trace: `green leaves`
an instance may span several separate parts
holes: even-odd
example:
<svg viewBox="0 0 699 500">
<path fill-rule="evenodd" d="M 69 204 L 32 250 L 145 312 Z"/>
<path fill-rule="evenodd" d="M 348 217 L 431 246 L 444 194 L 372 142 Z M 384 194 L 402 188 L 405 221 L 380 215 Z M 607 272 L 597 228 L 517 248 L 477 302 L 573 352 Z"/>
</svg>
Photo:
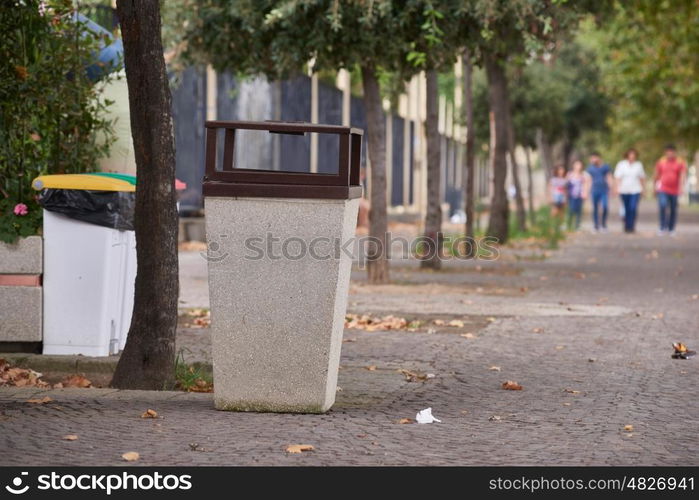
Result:
<svg viewBox="0 0 699 500">
<path fill-rule="evenodd" d="M 86 30 L 85 24 L 73 20 L 73 2 L 49 1 L 45 15 L 40 14 L 38 0 L 14 0 L 11 7 L 0 9 L 0 62 L 0 179 L 0 198 L 13 205 L 21 202 L 31 207 L 35 205 L 30 184 L 33 178 L 44 173 L 70 173 L 94 170 L 99 159 L 107 153 L 112 140 L 112 124 L 104 115 L 110 103 L 101 98 L 101 92 L 106 80 L 96 84 L 88 79 L 85 69 L 86 61 L 93 61 L 95 53 L 99 50 L 102 37 Z M 9 234 L 22 236 L 35 233 L 40 219 L 40 209 L 38 216 L 11 216 L 2 209 L 2 238 L 7 239 Z"/>
</svg>

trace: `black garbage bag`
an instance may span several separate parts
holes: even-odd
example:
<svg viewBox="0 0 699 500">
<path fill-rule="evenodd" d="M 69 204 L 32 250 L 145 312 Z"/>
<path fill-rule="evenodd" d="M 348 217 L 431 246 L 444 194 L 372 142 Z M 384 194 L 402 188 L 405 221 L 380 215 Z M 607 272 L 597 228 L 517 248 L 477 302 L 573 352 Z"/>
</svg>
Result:
<svg viewBox="0 0 699 500">
<path fill-rule="evenodd" d="M 58 189 L 43 189 L 38 196 L 38 203 L 46 210 L 63 214 L 73 219 L 82 221 L 105 227 L 122 230 L 134 230 L 135 192 Z"/>
</svg>

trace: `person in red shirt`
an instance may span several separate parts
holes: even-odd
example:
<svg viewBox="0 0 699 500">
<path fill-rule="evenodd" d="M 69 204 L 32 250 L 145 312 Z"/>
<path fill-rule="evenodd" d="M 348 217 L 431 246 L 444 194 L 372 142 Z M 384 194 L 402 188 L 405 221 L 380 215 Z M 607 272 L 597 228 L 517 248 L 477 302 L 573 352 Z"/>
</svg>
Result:
<svg viewBox="0 0 699 500">
<path fill-rule="evenodd" d="M 659 234 L 667 234 L 674 235 L 677 217 L 678 197 L 681 193 L 685 178 L 686 172 L 686 164 L 677 155 L 675 146 L 670 144 L 665 147 L 664 156 L 655 164 L 655 186 L 657 195 L 659 210 Z"/>
</svg>

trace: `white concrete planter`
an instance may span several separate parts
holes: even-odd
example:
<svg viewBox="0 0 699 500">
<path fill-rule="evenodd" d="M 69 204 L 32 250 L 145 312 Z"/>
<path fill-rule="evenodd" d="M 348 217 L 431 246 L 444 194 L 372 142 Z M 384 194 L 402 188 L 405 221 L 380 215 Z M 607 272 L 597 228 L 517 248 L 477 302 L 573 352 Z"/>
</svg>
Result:
<svg viewBox="0 0 699 500">
<path fill-rule="evenodd" d="M 204 185 L 212 339 L 215 407 L 223 410 L 318 413 L 326 411 L 334 404 L 352 260 L 352 254 L 339 249 L 354 236 L 361 190 L 358 184 L 361 130 L 305 124 L 207 122 L 207 173 Z M 338 175 L 315 178 L 310 174 L 237 170 L 232 168 L 234 128 L 268 130 L 279 133 L 299 133 L 316 132 L 340 135 L 340 161 Z M 228 171 L 215 171 L 216 128 L 227 128 L 224 162 L 230 161 Z"/>
<path fill-rule="evenodd" d="M 43 271 L 43 242 L 40 236 L 25 237 L 12 244 L 0 243 L 0 342 L 40 342 L 42 338 L 42 290 L 40 278 Z"/>
</svg>

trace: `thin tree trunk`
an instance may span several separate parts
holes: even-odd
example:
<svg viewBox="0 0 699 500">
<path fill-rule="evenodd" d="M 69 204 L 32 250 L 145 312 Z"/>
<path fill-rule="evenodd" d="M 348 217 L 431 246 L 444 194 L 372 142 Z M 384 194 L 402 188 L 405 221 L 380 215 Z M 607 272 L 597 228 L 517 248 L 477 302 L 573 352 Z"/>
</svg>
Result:
<svg viewBox="0 0 699 500">
<path fill-rule="evenodd" d="M 475 180 L 475 138 L 474 121 L 473 98 L 473 65 L 470 58 L 470 54 L 467 49 L 463 55 L 463 97 L 464 115 L 466 130 L 465 159 L 465 213 L 466 217 L 465 232 L 465 236 L 471 239 L 465 257 L 473 257 L 475 254 L 475 245 L 473 241 L 475 234 L 474 228 Z"/>
<path fill-rule="evenodd" d="M 487 231 L 488 235 L 497 238 L 500 243 L 506 243 L 508 235 L 509 208 L 505 185 L 507 176 L 508 128 L 508 115 L 509 101 L 506 76 L 503 64 L 491 55 L 485 55 L 484 61 L 488 82 L 488 92 L 489 96 L 491 147 L 490 157 L 493 180 L 493 191 L 491 200 L 489 225 Z"/>
<path fill-rule="evenodd" d="M 536 135 L 537 147 L 541 166 L 544 171 L 547 186 L 551 177 L 553 169 L 553 153 L 551 144 L 541 129 L 537 129 Z"/>
<path fill-rule="evenodd" d="M 526 166 L 527 170 L 528 188 L 528 202 L 530 223 L 533 227 L 536 223 L 536 216 L 534 206 L 534 198 L 533 175 L 532 166 L 530 152 L 530 148 L 525 146 Z"/>
<path fill-rule="evenodd" d="M 162 389 L 170 387 L 174 380 L 175 340 L 177 321 L 178 291 L 177 216 L 175 186 L 175 150 L 171 112 L 171 97 L 162 48 L 159 0 L 119 0 L 117 6 L 124 46 L 125 67 L 129 94 L 130 117 L 138 180 L 135 211 L 135 230 L 137 245 L 137 270 L 134 309 L 127 342 L 111 382 L 113 387 L 138 389 Z"/>
<path fill-rule="evenodd" d="M 389 279 L 388 252 L 387 243 L 387 203 L 386 196 L 387 190 L 386 169 L 385 132 L 385 117 L 383 111 L 379 85 L 375 68 L 371 66 L 362 66 L 362 74 L 365 106 L 367 122 L 368 152 L 371 163 L 371 194 L 369 218 L 369 235 L 373 241 L 369 246 L 367 258 L 368 281 L 372 283 L 387 283 Z"/>
<path fill-rule="evenodd" d="M 441 225 L 442 221 L 441 196 L 440 140 L 438 127 L 439 113 L 438 99 L 439 95 L 437 71 L 431 70 L 426 72 L 426 124 L 425 122 L 427 141 L 427 208 L 424 227 L 424 241 L 426 248 L 426 253 L 421 262 L 421 268 L 441 269 L 441 248 L 442 242 Z"/>
<path fill-rule="evenodd" d="M 521 185 L 519 174 L 519 166 L 516 160 L 515 150 L 516 146 L 516 141 L 514 127 L 511 113 L 508 109 L 508 145 L 511 169 L 515 191 L 516 213 L 517 225 L 519 232 L 525 232 L 527 228 L 526 225 L 526 212 Z"/>
</svg>

